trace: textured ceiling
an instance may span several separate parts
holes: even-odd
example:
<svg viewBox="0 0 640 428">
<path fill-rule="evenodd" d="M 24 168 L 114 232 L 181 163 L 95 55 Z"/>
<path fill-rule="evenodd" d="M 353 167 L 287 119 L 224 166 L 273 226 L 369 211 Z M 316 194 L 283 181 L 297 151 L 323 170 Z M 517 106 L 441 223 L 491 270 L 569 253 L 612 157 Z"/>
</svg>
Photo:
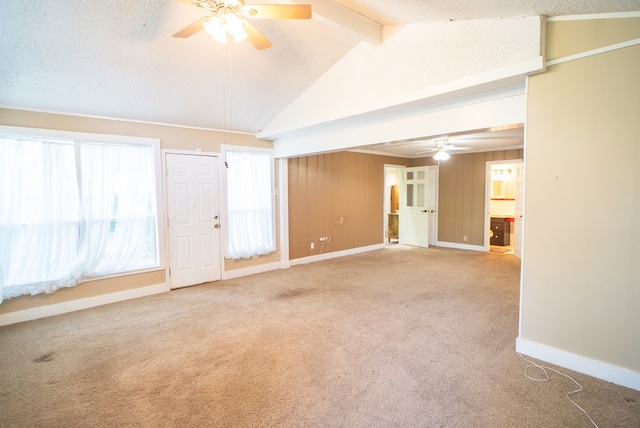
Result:
<svg viewBox="0 0 640 428">
<path fill-rule="evenodd" d="M 246 42 L 226 46 L 212 41 L 204 31 L 188 39 L 175 39 L 170 35 L 207 14 L 201 9 L 173 0 L 123 0 L 101 1 L 59 0 L 3 0 L 0 5 L 0 106 L 107 117 L 256 133 L 361 41 L 356 36 L 315 16 L 310 20 L 255 20 L 252 24 L 274 43 L 272 48 L 259 51 Z M 335 0 L 340 4 L 384 25 L 435 21 L 535 15 L 561 15 L 640 10 L 640 0 L 409 0 L 399 1 L 377 0 Z M 292 3 L 285 0 L 256 1 L 252 3 Z"/>
<path fill-rule="evenodd" d="M 203 31 L 188 39 L 171 38 L 172 34 L 207 14 L 201 9 L 172 0 L 120 0 L 105 2 L 71 0 L 45 1 L 4 0 L 0 5 L 1 44 L 0 81 L 0 104 L 10 106 L 203 127 L 256 132 L 358 42 L 315 20 L 295 21 L 263 20 L 255 24 L 273 43 L 275 47 L 262 51 L 256 50 L 247 42 L 227 46 L 215 42 Z"/>
<path fill-rule="evenodd" d="M 445 0 L 401 0 L 397 1 L 379 0 L 335 0 L 338 2 L 384 25 L 451 20 L 459 20 L 514 17 L 540 15 L 553 16 L 587 14 L 611 12 L 636 11 L 640 5 L 637 0 Z"/>
</svg>

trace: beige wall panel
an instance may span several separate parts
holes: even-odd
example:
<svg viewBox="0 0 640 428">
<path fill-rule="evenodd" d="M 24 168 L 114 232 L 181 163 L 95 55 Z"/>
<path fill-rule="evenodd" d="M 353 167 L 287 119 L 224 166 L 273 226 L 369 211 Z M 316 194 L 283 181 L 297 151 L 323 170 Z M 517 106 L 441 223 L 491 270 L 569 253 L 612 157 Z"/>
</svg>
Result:
<svg viewBox="0 0 640 428">
<path fill-rule="evenodd" d="M 276 240 L 276 252 L 265 255 L 253 257 L 248 259 L 239 259 L 235 260 L 231 259 L 224 259 L 224 268 L 227 273 L 234 270 L 253 267 L 260 266 L 266 264 L 279 262 L 278 253 L 281 251 Z"/>
<path fill-rule="evenodd" d="M 330 235 L 333 241 L 329 249 L 345 249 L 349 248 L 348 243 L 350 240 L 351 229 L 355 226 L 351 220 L 348 211 L 350 205 L 348 199 L 350 194 L 355 193 L 355 184 L 349 175 L 350 169 L 346 159 L 348 152 L 339 152 L 341 153 L 323 155 L 332 159 L 332 184 L 329 192 L 335 193 L 336 197 L 332 206 L 330 209 L 333 214 L 331 218 L 333 221 L 332 225 L 328 227 L 328 231 L 332 232 Z M 310 239 L 316 239 L 315 233 L 309 236 Z M 326 220 L 326 216 L 323 215 L 323 224 L 327 224 Z M 338 219 L 343 219 L 341 224 Z"/>
<path fill-rule="evenodd" d="M 302 254 L 305 250 L 305 242 L 307 241 L 306 232 L 308 230 L 307 223 L 308 218 L 307 215 L 306 207 L 303 201 L 307 191 L 306 181 L 307 161 L 307 157 L 289 159 L 289 228 L 290 254 Z"/>
<path fill-rule="evenodd" d="M 439 166 L 439 179 L 438 206 L 439 210 L 438 217 L 438 239 L 441 241 L 453 242 L 455 234 L 455 220 L 452 213 L 455 213 L 455 198 L 451 196 L 455 194 L 455 169 L 451 167 L 445 168 L 443 164 Z"/>
<path fill-rule="evenodd" d="M 366 200 L 367 206 L 366 211 L 368 215 L 367 220 L 366 231 L 375 229 L 378 224 L 384 224 L 386 217 L 384 213 L 384 202 L 383 198 L 378 199 L 368 198 Z M 368 163 L 368 178 L 365 182 L 370 184 L 373 188 L 378 188 L 384 196 L 384 166 L 382 167 L 383 173 L 380 174 L 379 169 L 379 165 Z M 379 242 L 375 234 L 364 234 L 369 240 L 364 241 L 364 245 L 372 245 Z M 385 240 L 383 230 L 380 228 L 379 233 L 380 239 Z"/>
<path fill-rule="evenodd" d="M 478 218 L 481 216 L 474 216 L 474 182 L 478 181 L 476 178 L 476 170 L 475 156 L 467 156 L 462 159 L 463 176 L 462 197 L 461 201 L 462 211 L 462 221 L 460 233 L 461 237 L 467 236 L 467 243 L 472 236 L 474 217 Z"/>
<path fill-rule="evenodd" d="M 272 148 L 272 142 L 257 140 L 252 136 L 244 134 L 225 134 L 219 131 L 135 122 L 47 113 L 43 113 L 0 108 L 0 125 L 81 132 L 139 137 L 156 138 L 161 140 L 162 149 L 191 150 L 201 149 L 204 151 L 219 152 L 222 144 L 231 144 L 256 147 Z"/>
<path fill-rule="evenodd" d="M 33 296 L 21 296 L 3 301 L 0 307 L 0 314 L 4 314 L 56 304 L 65 303 L 76 300 L 94 297 L 149 286 L 161 284 L 165 284 L 165 269 L 161 270 L 105 279 L 89 281 L 81 284 L 73 288 L 62 288 L 51 294 L 40 294 Z"/>
<path fill-rule="evenodd" d="M 385 164 L 406 165 L 409 160 L 398 158 L 351 152 L 337 152 L 289 159 L 289 218 L 290 258 L 295 259 L 325 253 L 383 243 L 383 189 Z M 331 242 L 322 247 L 319 237 L 330 236 Z M 314 249 L 309 248 L 313 241 Z"/>
<path fill-rule="evenodd" d="M 486 167 L 487 157 L 482 153 L 478 153 L 473 156 L 473 178 L 470 209 L 471 213 L 471 229 L 468 234 L 468 243 L 472 245 L 484 245 L 485 229 L 485 222 L 486 206 L 485 208 L 486 181 L 485 177 L 486 173 Z"/>
<path fill-rule="evenodd" d="M 411 159 L 408 166 L 414 167 L 425 166 L 436 166 L 438 165 L 438 161 L 434 160 L 433 157 L 424 157 L 426 158 L 421 158 Z"/>
<path fill-rule="evenodd" d="M 636 221 L 640 206 L 640 45 L 550 67 L 546 73 L 530 77 L 529 84 L 527 130 L 526 212 L 521 315 L 521 338 L 634 371 L 640 373 L 640 342 L 637 329 L 640 323 L 640 222 Z M 559 226 L 559 240 L 549 240 L 553 225 Z M 607 25 L 609 32 L 616 26 Z"/>
<path fill-rule="evenodd" d="M 626 18 L 622 19 L 608 19 L 573 21 L 551 21 L 547 25 L 546 59 L 551 60 L 630 40 L 640 38 L 640 18 Z"/>
<path fill-rule="evenodd" d="M 290 231 L 294 229 L 300 229 L 301 227 L 299 224 L 301 217 L 298 211 L 298 196 L 300 192 L 297 179 L 298 171 L 298 158 L 288 160 L 288 209 L 289 227 Z M 289 252 L 299 252 L 298 246 L 296 241 L 289 239 Z"/>
<path fill-rule="evenodd" d="M 335 200 L 332 193 L 332 189 L 336 189 L 338 186 L 337 179 L 335 184 L 332 180 L 335 180 L 332 173 L 333 163 L 333 157 L 323 155 L 319 157 L 320 162 L 317 172 L 320 186 L 319 197 L 322 203 L 321 206 L 323 210 L 328 210 L 331 215 L 324 216 L 320 216 L 319 220 L 320 231 L 323 236 L 329 236 L 328 232 L 334 224 L 333 220 L 335 208 L 334 206 Z M 328 187 L 325 183 L 331 183 Z"/>
</svg>

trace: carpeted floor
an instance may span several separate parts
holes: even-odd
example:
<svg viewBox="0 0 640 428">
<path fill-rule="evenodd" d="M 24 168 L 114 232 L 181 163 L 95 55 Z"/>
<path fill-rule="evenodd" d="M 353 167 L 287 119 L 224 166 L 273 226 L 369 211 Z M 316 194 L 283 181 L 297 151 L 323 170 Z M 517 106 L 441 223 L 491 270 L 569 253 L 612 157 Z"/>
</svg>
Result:
<svg viewBox="0 0 640 428">
<path fill-rule="evenodd" d="M 330 260 L 284 270 L 178 290 L 172 292 L 0 328 L 0 427 L 93 427 L 97 426 L 164 427 L 591 427 L 592 423 L 564 397 L 575 388 L 571 381 L 551 372 L 549 383 L 534 382 L 524 377 L 525 364 L 514 351 L 518 327 L 520 261 L 512 255 L 435 248 L 423 249 L 397 245 L 370 253 Z M 572 396 L 601 427 L 640 427 L 640 392 L 561 369 L 582 384 L 586 390 Z"/>
</svg>

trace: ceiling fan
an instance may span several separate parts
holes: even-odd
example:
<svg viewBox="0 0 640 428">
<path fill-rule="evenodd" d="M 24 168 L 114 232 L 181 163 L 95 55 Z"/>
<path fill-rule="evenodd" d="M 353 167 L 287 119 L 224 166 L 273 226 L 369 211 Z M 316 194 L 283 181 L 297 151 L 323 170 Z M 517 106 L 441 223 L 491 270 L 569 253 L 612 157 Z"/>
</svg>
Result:
<svg viewBox="0 0 640 428">
<path fill-rule="evenodd" d="M 184 3 L 191 4 L 210 11 L 211 15 L 202 18 L 174 34 L 173 37 L 180 38 L 187 38 L 204 29 L 216 40 L 225 43 L 231 37 L 237 42 L 246 38 L 256 49 L 263 49 L 271 47 L 272 43 L 244 18 L 259 19 L 310 19 L 312 15 L 311 6 L 307 4 L 293 5 L 270 4 L 248 5 L 241 0 L 178 0 Z"/>
<path fill-rule="evenodd" d="M 435 147 L 424 150 L 416 154 L 422 154 L 431 152 L 435 151 L 433 158 L 437 160 L 445 160 L 449 159 L 450 155 L 449 151 L 468 150 L 471 148 L 467 147 L 461 147 L 451 144 L 447 138 L 443 138 L 441 139 L 435 140 Z"/>
</svg>

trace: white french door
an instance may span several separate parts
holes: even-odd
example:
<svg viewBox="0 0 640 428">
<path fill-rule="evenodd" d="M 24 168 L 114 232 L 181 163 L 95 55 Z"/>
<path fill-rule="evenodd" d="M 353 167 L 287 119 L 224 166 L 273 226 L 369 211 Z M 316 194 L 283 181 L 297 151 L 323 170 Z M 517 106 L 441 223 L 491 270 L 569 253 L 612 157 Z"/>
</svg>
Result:
<svg viewBox="0 0 640 428">
<path fill-rule="evenodd" d="M 400 229 L 400 243 L 403 244 L 425 247 L 429 247 L 429 166 L 422 167 L 413 167 L 402 169 L 402 185 Z"/>
<path fill-rule="evenodd" d="M 169 256 L 170 278 L 171 289 L 213 281 L 221 280 L 220 243 L 220 228 L 218 200 L 218 159 L 214 156 L 166 153 L 167 181 Z"/>
</svg>

